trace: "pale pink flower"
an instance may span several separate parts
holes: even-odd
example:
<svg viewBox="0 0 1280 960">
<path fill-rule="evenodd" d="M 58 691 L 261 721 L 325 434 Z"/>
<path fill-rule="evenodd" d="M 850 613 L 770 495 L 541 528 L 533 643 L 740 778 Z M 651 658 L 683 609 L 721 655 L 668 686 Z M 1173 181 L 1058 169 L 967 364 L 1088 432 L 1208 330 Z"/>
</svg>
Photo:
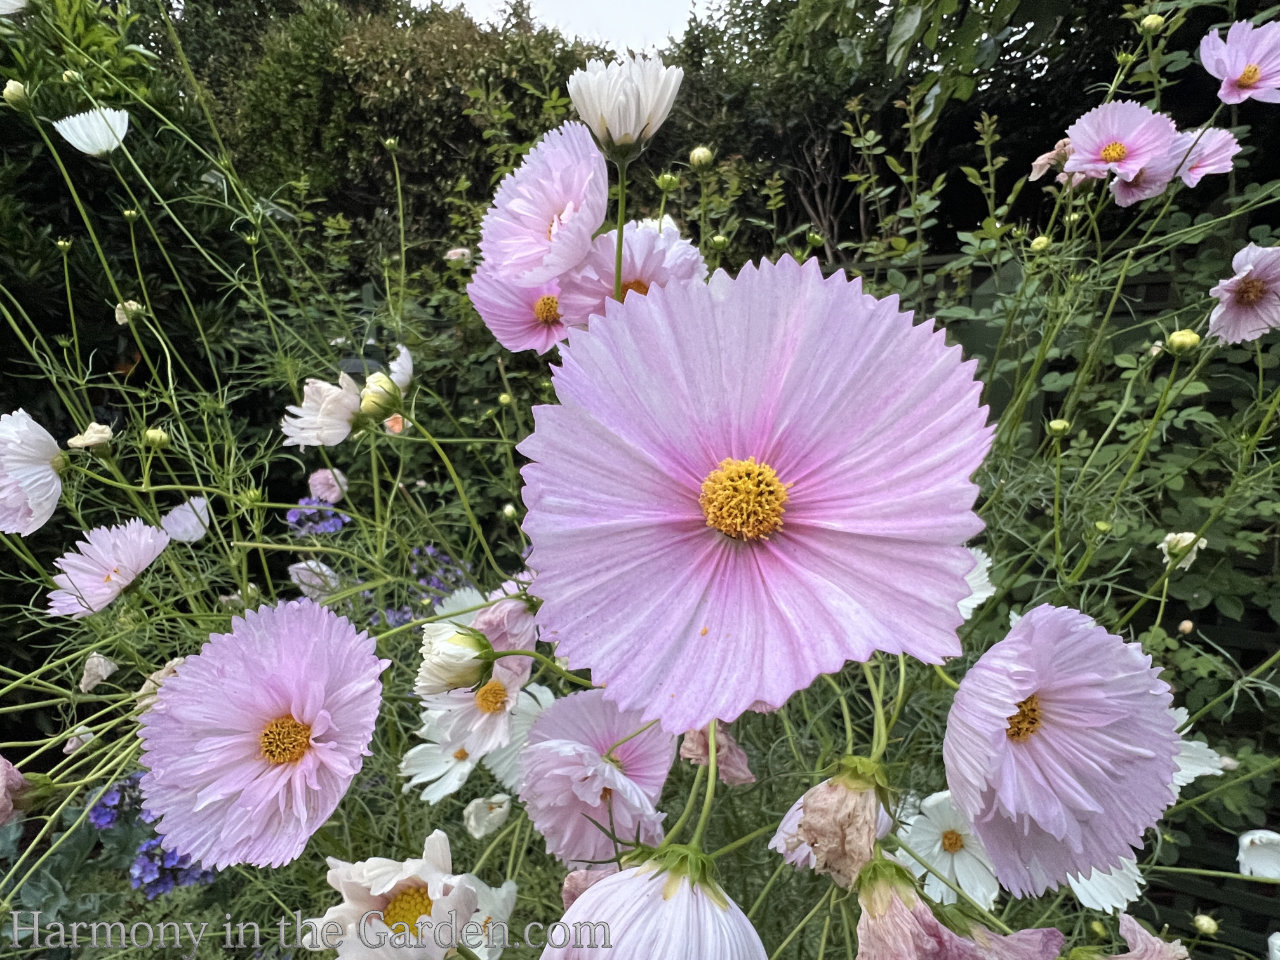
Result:
<svg viewBox="0 0 1280 960">
<path fill-rule="evenodd" d="M 57 441 L 22 409 L 0 416 L 0 533 L 28 536 L 43 526 L 51 517 L 59 502 L 62 486 L 56 465 L 61 457 Z"/>
<path fill-rule="evenodd" d="M 84 693 L 90 692 L 119 669 L 118 664 L 97 651 L 92 651 L 86 659 L 79 685 L 80 691 Z"/>
<path fill-rule="evenodd" d="M 1182 164 L 1178 167 L 1178 174 L 1188 187 L 1195 187 L 1205 175 L 1228 173 L 1232 170 L 1234 156 L 1240 151 L 1241 147 L 1235 136 L 1228 130 L 1212 127 L 1207 129 L 1182 132 L 1176 138 L 1173 150 Z"/>
<path fill-rule="evenodd" d="M 1112 960 L 1188 960 L 1189 953 L 1179 940 L 1168 942 L 1150 933 L 1132 917 L 1127 914 L 1122 914 L 1119 919 L 1119 930 L 1129 948 L 1128 952 L 1113 955 Z"/>
<path fill-rule="evenodd" d="M 119 596 L 160 554 L 170 541 L 169 535 L 136 518 L 122 525 L 95 528 L 85 533 L 85 539 L 77 542 L 76 549 L 63 555 L 53 563 L 61 572 L 52 578 L 57 588 L 49 593 L 49 613 L 79 618 L 101 610 Z"/>
<path fill-rule="evenodd" d="M 342 500 L 346 493 L 349 485 L 346 476 L 339 470 L 335 468 L 322 468 L 313 472 L 308 479 L 308 488 L 312 497 L 334 504 Z"/>
<path fill-rule="evenodd" d="M 1092 108 L 1067 129 L 1073 151 L 1064 164 L 1064 173 L 1078 172 L 1090 177 L 1102 178 L 1112 171 L 1121 180 L 1132 181 L 1143 168 L 1159 161 L 1168 155 L 1176 135 L 1175 125 L 1166 115 L 1155 113 L 1135 101 L 1114 101 Z"/>
<path fill-rule="evenodd" d="M 1224 41 L 1217 30 L 1210 31 L 1201 41 L 1200 53 L 1203 66 L 1208 73 L 1221 81 L 1218 96 L 1223 103 L 1235 104 L 1250 98 L 1266 102 L 1280 102 L 1280 22 L 1271 22 L 1257 28 L 1247 21 L 1238 21 L 1231 26 Z"/>
<path fill-rule="evenodd" d="M 594 867 L 570 871 L 563 882 L 561 891 L 563 905 L 566 910 L 589 888 L 605 878 L 617 873 L 619 869 L 617 863 L 609 863 Z"/>
<path fill-rule="evenodd" d="M 746 785 L 757 781 L 749 766 L 746 754 L 724 725 L 717 725 L 716 736 L 717 772 L 719 779 L 729 786 Z M 709 764 L 709 741 L 707 728 L 686 732 L 681 742 L 680 758 L 705 766 Z"/>
<path fill-rule="evenodd" d="M 339 444 L 349 436 L 353 422 L 361 407 L 361 392 L 350 376 L 344 372 L 339 374 L 339 384 L 335 385 L 316 379 L 308 379 L 305 385 L 302 404 L 286 406 L 287 416 L 283 418 L 281 428 L 285 436 L 284 446 L 295 445 L 302 449 L 309 445 L 333 446 Z"/>
<path fill-rule="evenodd" d="M 4 757 L 0 755 L 0 826 L 9 823 L 15 817 L 15 805 L 28 786 L 27 780 L 20 771 Z"/>
<path fill-rule="evenodd" d="M 1072 152 L 1071 142 L 1069 138 L 1063 138 L 1058 141 L 1052 150 L 1041 155 L 1032 162 L 1032 169 L 1028 179 L 1034 181 L 1041 178 L 1053 168 L 1061 169 Z"/>
<path fill-rule="evenodd" d="M 1280 327 L 1280 247 L 1261 247 L 1251 243 L 1235 254 L 1231 264 L 1235 275 L 1216 284 L 1209 292 L 1220 300 L 1210 314 L 1209 333 L 1228 344 L 1256 340 L 1271 330 Z"/>
<path fill-rule="evenodd" d="M 568 336 L 568 329 L 559 303 L 560 285 L 555 279 L 528 286 L 513 283 L 500 267 L 486 262 L 477 271 L 467 288 L 468 295 L 475 309 L 489 330 L 502 346 L 513 352 L 531 349 L 542 355 Z"/>
</svg>

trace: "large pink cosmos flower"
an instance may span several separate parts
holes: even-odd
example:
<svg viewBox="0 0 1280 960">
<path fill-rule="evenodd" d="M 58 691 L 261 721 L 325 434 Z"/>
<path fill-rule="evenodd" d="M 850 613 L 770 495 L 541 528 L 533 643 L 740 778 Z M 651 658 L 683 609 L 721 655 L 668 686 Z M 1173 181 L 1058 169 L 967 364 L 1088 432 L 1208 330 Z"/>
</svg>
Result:
<svg viewBox="0 0 1280 960">
<path fill-rule="evenodd" d="M 56 464 L 61 454 L 57 441 L 22 408 L 0 416 L 0 532 L 28 536 L 44 525 L 50 518 L 58 505 L 62 487 Z"/>
<path fill-rule="evenodd" d="M 1257 28 L 1247 21 L 1238 21 L 1231 26 L 1224 41 L 1217 30 L 1210 31 L 1201 41 L 1200 53 L 1203 66 L 1209 74 L 1221 80 L 1218 96 L 1223 103 L 1236 104 L 1250 98 L 1266 102 L 1280 102 L 1280 22 L 1271 22 Z"/>
<path fill-rule="evenodd" d="M 613 858 L 618 853 L 614 841 L 600 828 L 610 829 L 619 841 L 655 844 L 662 840 L 661 814 L 654 810 L 674 755 L 675 739 L 654 726 L 635 736 L 645 725 L 638 711 L 619 712 L 598 689 L 578 692 L 553 703 L 534 722 L 521 761 L 522 776 L 519 794 L 536 829 L 546 838 L 548 852 L 573 868 Z"/>
<path fill-rule="evenodd" d="M 1172 785 L 1180 743 L 1170 711 L 1171 691 L 1140 646 L 1124 642 L 1078 611 L 1045 604 L 1025 614 L 1005 639 L 992 646 L 964 677 L 951 708 L 944 741 L 944 761 L 952 797 L 985 846 L 1001 885 L 1016 895 L 1038 895 L 1073 875 L 1113 867 L 1142 843 L 1142 835 L 1176 797 Z"/>
<path fill-rule="evenodd" d="M 1131 182 L 1143 168 L 1160 161 L 1168 155 L 1177 132 L 1173 121 L 1163 114 L 1155 113 L 1135 101 L 1114 101 L 1096 107 L 1086 113 L 1068 128 L 1067 133 L 1072 149 L 1063 166 L 1064 173 L 1081 173 L 1089 177 L 1102 178 L 1112 171 L 1120 179 Z"/>
<path fill-rule="evenodd" d="M 608 194 L 608 176 L 605 160 L 586 125 L 571 121 L 550 132 L 531 150 L 520 167 L 504 178 L 496 193 L 494 203 L 482 220 L 480 250 L 486 264 L 504 278 L 526 287 L 544 283 L 575 267 L 587 254 L 595 232 L 605 219 Z"/>
<path fill-rule="evenodd" d="M 1233 276 L 1215 285 L 1209 292 L 1220 300 L 1210 314 L 1209 333 L 1228 344 L 1256 340 L 1271 330 L 1280 327 L 1280 247 L 1263 248 L 1251 243 L 1236 253 L 1232 261 Z"/>
<path fill-rule="evenodd" d="M 675 284 L 607 305 L 605 318 L 575 335 L 553 380 L 562 405 L 535 407 L 535 430 L 519 449 L 534 462 L 524 468 L 525 529 L 532 539 L 539 626 L 574 668 L 587 668 L 621 709 L 640 709 L 673 734 L 733 720 L 756 703 L 775 709 L 820 674 L 838 671 L 848 659 L 866 660 L 877 650 L 908 653 L 930 663 L 958 654 L 959 602 L 970 594 L 965 575 L 976 562 L 964 543 L 983 529 L 972 508 L 977 488 L 969 480 L 991 442 L 973 366 L 929 324 L 915 325 L 893 297 L 876 301 L 841 274 L 824 279 L 818 264 L 783 260 L 744 268 L 735 280 L 719 272 L 708 284 Z"/>
<path fill-rule="evenodd" d="M 136 518 L 122 525 L 95 528 L 85 533 L 85 539 L 77 542 L 76 549 L 63 555 L 53 563 L 61 572 L 52 578 L 58 589 L 50 591 L 48 612 L 53 615 L 63 615 L 78 619 L 103 609 L 120 595 L 163 551 L 170 541 L 169 534 Z"/>
<path fill-rule="evenodd" d="M 1179 159 L 1178 175 L 1188 187 L 1195 187 L 1206 174 L 1230 173 L 1233 165 L 1232 158 L 1240 151 L 1241 147 L 1235 136 L 1228 130 L 1212 127 L 1202 130 L 1194 130 L 1178 133 L 1173 150 Z"/>
<path fill-rule="evenodd" d="M 560 284 L 554 279 L 530 286 L 515 284 L 499 265 L 487 262 L 479 268 L 466 290 L 473 306 L 489 330 L 502 346 L 513 352 L 530 349 L 540 354 L 545 353 L 568 336 L 568 329 L 560 304 Z"/>
<path fill-rule="evenodd" d="M 622 299 L 632 294 L 645 295 L 652 288 L 661 287 L 671 282 L 703 281 L 708 271 L 699 249 L 682 237 L 673 222 L 664 217 L 665 224 L 631 222 L 624 225 L 622 271 Z M 568 324 L 585 326 L 592 316 L 603 315 L 606 302 L 613 297 L 615 283 L 617 229 L 596 238 L 585 260 L 573 271 L 561 278 L 560 308 Z"/>
<path fill-rule="evenodd" d="M 146 808 L 160 818 L 156 825 L 165 846 L 217 869 L 239 863 L 277 867 L 299 857 L 312 833 L 333 813 L 367 754 L 381 700 L 380 674 L 390 663 L 376 657 L 374 640 L 340 616 L 308 599 L 260 608 L 232 620 L 230 633 L 212 635 L 197 655 L 186 658 L 179 673 L 167 679 L 156 695 L 156 704 L 141 717 L 142 764 L 150 769 L 140 781 Z"/>
</svg>

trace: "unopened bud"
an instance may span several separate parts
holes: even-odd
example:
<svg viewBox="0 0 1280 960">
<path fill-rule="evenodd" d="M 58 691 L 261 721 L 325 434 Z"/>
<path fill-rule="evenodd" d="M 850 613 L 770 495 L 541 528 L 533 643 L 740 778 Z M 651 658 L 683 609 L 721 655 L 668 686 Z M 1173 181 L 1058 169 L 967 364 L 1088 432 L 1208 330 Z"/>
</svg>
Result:
<svg viewBox="0 0 1280 960">
<path fill-rule="evenodd" d="M 131 223 L 137 220 L 139 214 L 137 210 L 133 208 L 127 208 L 122 211 L 122 215 L 126 221 Z"/>
<path fill-rule="evenodd" d="M 1111 531 L 1113 526 L 1109 521 L 1098 520 L 1100 521 L 1095 521 L 1094 526 L 1099 533 L 1105 534 Z"/>
<path fill-rule="evenodd" d="M 71 249 L 72 243 L 71 239 L 63 237 L 58 239 L 55 243 L 58 250 L 64 254 L 66 254 Z"/>
<path fill-rule="evenodd" d="M 1142 18 L 1138 25 L 1139 29 L 1143 34 L 1152 35 L 1159 33 L 1163 28 L 1166 22 L 1164 17 L 1158 14 L 1150 14 Z"/>
<path fill-rule="evenodd" d="M 116 323 L 121 326 L 127 326 L 131 319 L 142 314 L 144 310 L 143 306 L 136 301 L 131 300 L 116 304 L 114 312 L 114 318 Z"/>
<path fill-rule="evenodd" d="M 5 84 L 3 91 L 3 99 L 11 106 L 16 109 L 22 109 L 29 105 L 29 97 L 25 85 L 14 79 L 10 79 Z"/>
<path fill-rule="evenodd" d="M 145 445 L 159 449 L 163 449 L 169 446 L 170 442 L 169 436 L 163 429 L 157 428 L 149 428 L 144 431 L 143 437 Z"/>
<path fill-rule="evenodd" d="M 503 517 L 509 520 L 515 519 L 517 515 L 517 509 L 513 504 L 507 503 L 502 508 L 502 513 Z"/>
<path fill-rule="evenodd" d="M 398 408 L 401 398 L 400 389 L 387 374 L 379 371 L 372 374 L 368 377 L 361 392 L 361 413 L 381 419 L 386 418 Z"/>
<path fill-rule="evenodd" d="M 655 182 L 660 191 L 664 193 L 672 193 L 680 187 L 680 180 L 678 176 L 673 173 L 667 172 L 656 177 Z"/>
<path fill-rule="evenodd" d="M 1219 925 L 1215 919 L 1205 914 L 1196 914 L 1193 918 L 1192 922 L 1196 931 L 1202 935 L 1213 936 L 1217 934 L 1219 929 Z"/>
<path fill-rule="evenodd" d="M 256 246 L 259 242 L 260 238 L 258 232 L 254 232 L 244 236 L 244 242 L 250 246 Z"/>
<path fill-rule="evenodd" d="M 1131 53 L 1126 51 L 1121 51 L 1116 54 L 1116 60 L 1118 65 L 1125 66 L 1132 64 L 1137 58 Z"/>
<path fill-rule="evenodd" d="M 82 81 L 82 76 L 77 70 L 67 69 L 62 73 L 62 80 L 67 83 L 76 83 Z"/>
<path fill-rule="evenodd" d="M 389 152 L 395 152 L 398 147 L 398 138 L 394 137 L 389 137 L 383 140 L 383 145 Z"/>
<path fill-rule="evenodd" d="M 821 234 L 815 231 L 809 231 L 806 235 L 806 243 L 811 247 L 819 247 L 824 245 L 824 239 Z"/>
<path fill-rule="evenodd" d="M 707 167 L 713 162 L 714 158 L 711 150 L 704 146 L 700 146 L 693 149 L 689 155 L 689 165 L 695 169 L 701 169 Z"/>
<path fill-rule="evenodd" d="M 498 400 L 499 404 L 504 406 L 513 404 L 513 397 L 508 393 L 505 392 L 499 395 Z"/>
<path fill-rule="evenodd" d="M 1069 421 L 1062 419 L 1054 419 L 1048 423 L 1047 428 L 1050 436 L 1057 438 L 1063 437 L 1070 431 L 1071 425 Z"/>
<path fill-rule="evenodd" d="M 1172 332 L 1168 337 L 1167 348 L 1176 356 L 1180 356 L 1196 349 L 1200 343 L 1201 337 L 1192 330 L 1181 329 Z"/>
<path fill-rule="evenodd" d="M 1193 632 L 1194 628 L 1194 624 L 1190 619 L 1185 619 L 1178 624 L 1177 628 L 1178 634 L 1187 635 Z"/>
<path fill-rule="evenodd" d="M 716 234 L 710 239 L 710 244 L 713 249 L 718 251 L 722 251 L 728 248 L 729 244 L 729 239 L 722 234 Z"/>
<path fill-rule="evenodd" d="M 1051 239 L 1047 236 L 1040 235 L 1034 238 L 1029 245 L 1029 248 L 1032 253 L 1040 253 L 1048 249 L 1052 243 Z"/>
</svg>

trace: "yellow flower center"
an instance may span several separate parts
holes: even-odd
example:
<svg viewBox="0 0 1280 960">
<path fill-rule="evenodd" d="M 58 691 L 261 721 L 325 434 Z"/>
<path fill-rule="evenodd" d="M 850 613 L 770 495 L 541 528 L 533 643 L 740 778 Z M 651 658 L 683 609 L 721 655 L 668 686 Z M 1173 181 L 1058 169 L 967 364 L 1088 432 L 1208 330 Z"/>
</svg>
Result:
<svg viewBox="0 0 1280 960">
<path fill-rule="evenodd" d="M 1121 142 L 1114 141 L 1103 147 L 1100 155 L 1102 160 L 1107 163 L 1112 163 L 1123 161 L 1127 156 L 1127 149 Z"/>
<path fill-rule="evenodd" d="M 773 468 L 766 464 L 758 464 L 753 456 L 745 460 L 726 458 L 702 482 L 699 501 L 708 524 L 731 538 L 751 541 L 765 538 L 781 527 L 790 485 L 782 483 Z"/>
<path fill-rule="evenodd" d="M 625 301 L 627 295 L 631 292 L 635 292 L 642 296 L 647 295 L 649 288 L 649 282 L 639 279 L 623 282 L 622 287 L 621 300 Z"/>
<path fill-rule="evenodd" d="M 302 758 L 310 747 L 311 727 L 286 714 L 269 722 L 260 734 L 260 746 L 264 758 L 273 765 L 296 762 Z"/>
<path fill-rule="evenodd" d="M 964 843 L 962 835 L 957 831 L 948 829 L 942 833 L 941 840 L 942 847 L 945 852 L 954 854 L 964 848 Z"/>
<path fill-rule="evenodd" d="M 1257 84 L 1260 78 L 1260 65 L 1251 63 L 1247 65 L 1239 77 L 1236 82 L 1237 87 L 1242 88 L 1250 88 Z"/>
<path fill-rule="evenodd" d="M 391 929 L 397 924 L 403 924 L 407 933 L 413 933 L 420 917 L 432 915 L 432 901 L 425 887 L 413 886 L 402 891 L 391 899 L 382 911 L 383 922 Z"/>
<path fill-rule="evenodd" d="M 1268 291 L 1268 288 L 1264 281 L 1256 277 L 1246 277 L 1237 284 L 1234 294 L 1234 301 L 1244 306 L 1251 306 L 1261 301 Z"/>
<path fill-rule="evenodd" d="M 534 316 L 537 321 L 544 324 L 551 324 L 557 322 L 562 318 L 558 306 L 558 297 L 554 295 L 544 295 L 537 300 L 534 306 Z"/>
<path fill-rule="evenodd" d="M 493 679 L 479 688 L 474 695 L 476 705 L 482 712 L 490 714 L 500 712 L 505 708 L 507 697 L 507 689 L 501 681 Z"/>
<path fill-rule="evenodd" d="M 468 751 L 464 748 L 459 748 L 453 755 L 454 759 L 461 762 L 467 760 L 469 756 Z"/>
<path fill-rule="evenodd" d="M 1022 742 L 1029 738 L 1038 728 L 1041 723 L 1041 716 L 1038 695 L 1034 693 L 1017 704 L 1017 712 L 1008 718 L 1007 737 L 1016 742 Z"/>
<path fill-rule="evenodd" d="M 112 574 L 119 576 L 120 571 L 118 566 L 113 568 L 111 572 L 105 575 L 102 582 L 107 583 L 112 581 Z"/>
</svg>

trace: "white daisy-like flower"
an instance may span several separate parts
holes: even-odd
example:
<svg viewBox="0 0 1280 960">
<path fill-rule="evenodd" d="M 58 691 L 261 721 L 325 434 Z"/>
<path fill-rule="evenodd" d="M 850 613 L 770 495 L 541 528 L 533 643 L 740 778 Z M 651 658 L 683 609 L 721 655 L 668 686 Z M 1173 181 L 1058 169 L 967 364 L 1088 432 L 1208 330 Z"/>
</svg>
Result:
<svg viewBox="0 0 1280 960">
<path fill-rule="evenodd" d="M 82 433 L 72 437 L 67 442 L 68 447 L 78 449 L 84 449 L 107 443 L 113 439 L 113 432 L 110 426 L 91 422 Z"/>
<path fill-rule="evenodd" d="M 302 405 L 287 405 L 287 416 L 283 418 L 281 427 L 285 437 L 284 446 L 297 445 L 301 450 L 310 445 L 333 446 L 339 444 L 349 436 L 355 416 L 361 411 L 361 392 L 350 376 L 344 372 L 339 375 L 338 386 L 316 379 L 308 379 L 305 385 Z"/>
<path fill-rule="evenodd" d="M 480 960 L 497 960 L 505 946 L 511 945 L 512 941 L 507 925 L 516 903 L 517 887 L 515 881 L 507 880 L 498 888 L 491 887 L 472 874 L 464 874 L 461 880 L 476 891 L 477 907 L 468 924 L 462 924 L 461 942 L 475 953 Z"/>
<path fill-rule="evenodd" d="M 89 693 L 99 684 L 118 670 L 118 664 L 99 652 L 93 650 L 86 659 L 78 688 L 84 693 Z"/>
<path fill-rule="evenodd" d="M 397 344 L 397 355 L 389 360 L 388 365 L 390 378 L 399 389 L 402 396 L 407 395 L 408 389 L 412 382 L 414 368 L 412 356 L 407 347 L 402 344 Z"/>
<path fill-rule="evenodd" d="M 494 662 L 491 678 L 476 689 L 456 689 L 422 698 L 424 709 L 440 712 L 434 724 L 435 738 L 451 751 L 464 747 L 469 754 L 480 757 L 510 741 L 512 712 L 521 698 L 520 685 L 527 680 L 528 664 L 523 657 L 506 657 Z"/>
<path fill-rule="evenodd" d="M 287 570 L 290 579 L 300 590 L 304 596 L 321 604 L 341 587 L 341 581 L 337 572 L 319 560 L 307 559 L 290 565 Z"/>
<path fill-rule="evenodd" d="M 1200 550 L 1207 546 L 1207 541 L 1204 537 L 1197 540 L 1194 532 L 1168 533 L 1158 545 L 1167 565 L 1173 558 L 1180 558 L 1175 568 L 1179 570 L 1185 570 L 1190 568 Z"/>
<path fill-rule="evenodd" d="M 480 839 L 491 834 L 505 824 L 511 812 L 511 795 L 500 793 L 489 797 L 478 797 L 467 804 L 463 812 L 463 822 L 468 833 L 475 839 Z"/>
<path fill-rule="evenodd" d="M 1242 875 L 1274 879 L 1280 879 L 1280 833 L 1268 830 L 1251 830 L 1239 835 L 1238 863 Z"/>
<path fill-rule="evenodd" d="M 54 564 L 61 572 L 52 578 L 57 588 L 50 592 L 48 612 L 78 619 L 101 610 L 118 597 L 160 554 L 169 543 L 169 535 L 136 518 L 126 523 L 110 527 L 97 527 L 87 532 L 74 550 L 64 554 Z"/>
<path fill-rule="evenodd" d="M 190 543 L 196 542 L 203 538 L 209 529 L 210 515 L 207 498 L 198 496 L 194 497 L 172 509 L 161 518 L 161 526 L 171 539 L 181 542 Z"/>
<path fill-rule="evenodd" d="M 433 805 L 460 789 L 474 769 L 479 759 L 463 747 L 448 749 L 436 738 L 435 727 L 440 712 L 424 713 L 424 724 L 417 734 L 427 741 L 408 750 L 401 759 L 400 774 L 410 779 L 402 789 L 405 793 L 422 785 L 421 799 L 426 803 Z"/>
<path fill-rule="evenodd" d="M 924 892 L 939 903 L 956 903 L 958 895 L 939 877 L 944 877 L 963 891 L 984 909 L 990 910 L 999 894 L 999 886 L 986 850 L 965 816 L 956 807 L 948 790 L 930 795 L 921 802 L 920 811 L 901 832 L 903 843 L 927 862 L 928 868 L 911 857 L 902 858 L 907 866 L 919 876 L 924 877 Z"/>
<path fill-rule="evenodd" d="M 310 926 L 312 942 L 305 944 L 312 949 L 320 948 L 316 935 L 335 922 L 343 933 L 327 940 L 324 946 L 336 946 L 339 960 L 371 960 L 378 957 L 403 957 L 415 960 L 442 960 L 456 943 L 461 931 L 460 918 L 474 916 L 478 903 L 477 892 L 466 878 L 453 874 L 448 837 L 438 829 L 425 840 L 423 857 L 402 861 L 374 857 L 354 864 L 328 857 L 327 883 L 342 894 L 343 900 Z M 435 936 L 448 925 L 451 936 Z"/>
<path fill-rule="evenodd" d="M 57 441 L 21 408 L 11 413 L 0 416 L 0 533 L 28 536 L 43 526 L 51 517 L 59 502 L 62 487 L 56 464 L 62 459 Z"/>
<path fill-rule="evenodd" d="M 995 588 L 990 579 L 991 559 L 982 549 L 970 548 L 970 552 L 974 555 L 977 564 L 966 576 L 966 581 L 970 589 L 970 595 L 959 603 L 960 611 L 965 620 L 969 619 L 979 606 L 995 594 Z"/>
<path fill-rule="evenodd" d="M 94 109 L 59 120 L 54 123 L 55 129 L 69 144 L 81 152 L 93 156 L 105 156 L 121 145 L 129 126 L 129 114 L 123 109 Z"/>
<path fill-rule="evenodd" d="M 683 70 L 678 67 L 667 67 L 657 58 L 628 56 L 608 65 L 598 60 L 590 60 L 585 67 L 574 72 L 567 84 L 569 95 L 579 115 L 607 153 L 623 152 L 624 156 L 634 156 L 655 133 L 670 113 L 683 78 Z"/>
<path fill-rule="evenodd" d="M 1179 753 L 1174 759 L 1178 769 L 1174 773 L 1173 782 L 1176 792 L 1200 776 L 1221 776 L 1224 770 L 1224 758 L 1207 744 L 1189 737 L 1190 729 L 1181 731 L 1182 741 Z M 1188 711 L 1182 707 L 1171 708 L 1177 728 L 1181 730 L 1189 718 Z"/>
<path fill-rule="evenodd" d="M 1094 867 L 1088 874 L 1068 876 L 1068 883 L 1080 903 L 1087 908 L 1107 913 L 1121 913 L 1127 905 L 1139 897 L 1144 880 L 1133 857 L 1124 857 L 1118 866 L 1103 870 Z"/>
<path fill-rule="evenodd" d="M 0 16 L 10 16 L 21 12 L 26 9 L 27 4 L 26 0 L 0 0 Z"/>
</svg>

